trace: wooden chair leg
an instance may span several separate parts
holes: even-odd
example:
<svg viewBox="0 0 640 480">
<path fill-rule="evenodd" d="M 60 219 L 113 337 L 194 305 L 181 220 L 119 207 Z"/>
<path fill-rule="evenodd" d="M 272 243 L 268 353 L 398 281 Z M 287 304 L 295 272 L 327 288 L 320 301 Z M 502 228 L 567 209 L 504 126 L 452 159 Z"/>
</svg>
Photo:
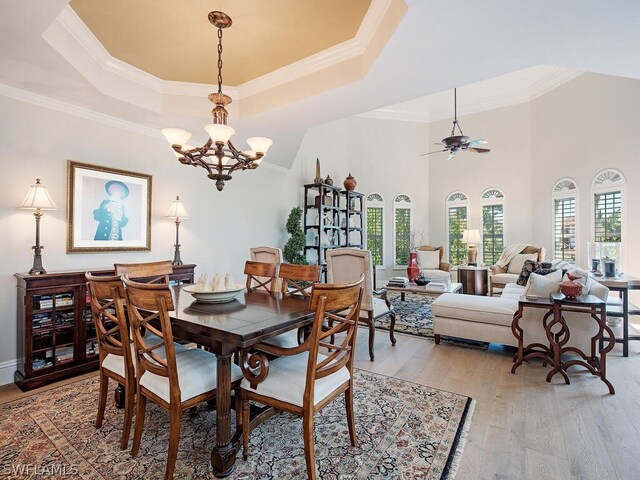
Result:
<svg viewBox="0 0 640 480">
<path fill-rule="evenodd" d="M 248 450 L 249 445 L 250 423 L 250 416 L 249 401 L 241 393 L 240 400 L 241 404 L 242 422 L 243 444 L 243 459 L 247 461 L 249 451 Z"/>
<path fill-rule="evenodd" d="M 106 401 L 108 392 L 108 385 L 109 379 L 101 370 L 100 375 L 99 400 L 98 410 L 97 415 L 95 426 L 97 429 L 101 428 L 103 422 L 106 405 Z"/>
<path fill-rule="evenodd" d="M 138 454 L 140 446 L 143 429 L 144 425 L 146 406 L 146 397 L 140 393 L 138 393 L 137 397 L 136 414 L 133 445 L 132 447 L 131 454 L 134 458 Z"/>
<path fill-rule="evenodd" d="M 127 448 L 130 434 L 132 420 L 133 416 L 134 402 L 134 386 L 133 382 L 129 382 L 126 386 L 125 398 L 124 421 L 120 447 L 122 451 Z"/>
<path fill-rule="evenodd" d="M 315 480 L 316 478 L 315 458 L 314 445 L 314 430 L 313 411 L 305 410 L 303 417 L 303 432 L 305 456 L 307 471 L 307 476 L 309 480 Z"/>
<path fill-rule="evenodd" d="M 373 318 L 373 312 L 368 312 L 367 322 L 369 329 L 369 349 L 370 361 L 374 361 L 375 356 L 374 352 L 374 348 L 375 328 Z"/>
<path fill-rule="evenodd" d="M 165 475 L 165 480 L 172 480 L 173 478 L 179 443 L 180 437 L 180 410 L 179 405 L 172 405 L 170 412 L 170 425 L 169 444 L 167 458 L 167 463 Z"/>
<path fill-rule="evenodd" d="M 395 331 L 396 315 L 395 313 L 391 313 L 390 316 L 390 322 L 389 335 L 392 346 L 396 346 L 396 339 L 394 335 Z"/>
<path fill-rule="evenodd" d="M 440 334 L 434 334 L 434 338 L 435 344 L 439 345 L 440 343 L 441 338 Z"/>
<path fill-rule="evenodd" d="M 351 444 L 354 448 L 357 445 L 355 427 L 353 405 L 353 389 L 351 385 L 345 392 L 345 401 L 347 421 L 348 425 L 349 433 Z"/>
</svg>

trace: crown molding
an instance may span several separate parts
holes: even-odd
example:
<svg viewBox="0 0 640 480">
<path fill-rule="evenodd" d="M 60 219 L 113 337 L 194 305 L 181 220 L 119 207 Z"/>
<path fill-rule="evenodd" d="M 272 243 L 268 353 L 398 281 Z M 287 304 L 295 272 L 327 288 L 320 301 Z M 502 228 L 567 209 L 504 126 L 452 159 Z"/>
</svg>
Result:
<svg viewBox="0 0 640 480">
<path fill-rule="evenodd" d="M 556 71 L 524 89 L 507 93 L 502 92 L 498 94 L 484 97 L 473 102 L 465 101 L 463 106 L 458 105 L 458 115 L 462 116 L 515 105 L 530 102 L 556 88 L 576 78 L 584 73 L 583 71 L 569 68 L 557 68 Z M 396 109 L 392 107 L 381 108 L 372 111 L 357 115 L 357 117 L 401 121 L 430 123 L 452 118 L 452 110 L 451 106 L 436 108 L 422 112 L 411 110 Z"/>
<path fill-rule="evenodd" d="M 168 95 L 206 97 L 211 91 L 217 91 L 217 85 L 170 81 L 164 80 L 116 58 L 109 53 L 71 7 L 67 5 L 42 35 L 44 39 L 95 86 L 103 93 L 161 113 L 161 95 Z M 223 91 L 234 100 L 250 97 L 303 78 L 363 54 L 367 46 L 385 17 L 393 2 L 403 0 L 372 0 L 355 37 L 339 44 L 235 87 L 224 86 Z M 157 96 L 153 102 L 143 97 L 122 98 L 123 91 L 127 89 L 127 84 L 143 88 Z"/>
</svg>

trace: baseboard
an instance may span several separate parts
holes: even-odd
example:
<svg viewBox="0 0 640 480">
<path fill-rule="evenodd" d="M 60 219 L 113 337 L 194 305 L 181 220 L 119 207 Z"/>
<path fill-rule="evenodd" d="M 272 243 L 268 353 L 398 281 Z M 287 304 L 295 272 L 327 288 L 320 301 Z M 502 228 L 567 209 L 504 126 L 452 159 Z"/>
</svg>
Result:
<svg viewBox="0 0 640 480">
<path fill-rule="evenodd" d="M 8 360 L 10 361 L 0 362 L 0 386 L 8 384 L 13 383 L 14 379 L 14 373 L 17 367 L 17 360 Z"/>
</svg>

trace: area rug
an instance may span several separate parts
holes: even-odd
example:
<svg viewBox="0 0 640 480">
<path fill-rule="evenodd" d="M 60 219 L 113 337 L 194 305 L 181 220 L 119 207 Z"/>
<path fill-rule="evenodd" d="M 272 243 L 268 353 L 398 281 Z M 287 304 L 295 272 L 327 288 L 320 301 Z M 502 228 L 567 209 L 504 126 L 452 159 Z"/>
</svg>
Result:
<svg viewBox="0 0 640 480">
<path fill-rule="evenodd" d="M 423 295 L 407 293 L 403 302 L 400 294 L 389 295 L 389 299 L 394 307 L 396 314 L 395 332 L 428 338 L 433 340 L 434 336 L 433 325 L 433 318 L 431 309 L 431 305 L 434 299 Z M 466 347 L 481 349 L 486 349 L 489 345 L 485 342 L 447 337 L 442 337 L 442 341 L 453 343 Z M 375 327 L 384 330 L 389 330 L 390 326 L 390 316 L 385 316 L 375 321 Z"/>
<path fill-rule="evenodd" d="M 334 400 L 315 417 L 315 449 L 318 477 L 324 480 L 393 478 L 436 479 L 453 478 L 463 449 L 465 434 L 470 424 L 474 403 L 471 398 L 390 377 L 358 370 L 355 374 L 355 410 L 358 447 L 350 447 L 343 398 Z M 18 400 L 0 406 L 0 478 L 41 478 L 124 479 L 163 479 L 168 442 L 168 414 L 149 402 L 140 454 L 134 458 L 126 451 L 118 450 L 123 412 L 115 409 L 111 389 L 103 426 L 99 431 L 94 426 L 98 395 L 99 378 L 93 377 Z M 266 421 L 251 433 L 249 460 L 244 461 L 239 453 L 234 479 L 301 479 L 306 477 L 301 419 L 281 412 Z M 214 479 L 210 465 L 210 453 L 215 437 L 215 412 L 208 411 L 203 404 L 193 417 L 184 413 L 175 479 Z"/>
</svg>

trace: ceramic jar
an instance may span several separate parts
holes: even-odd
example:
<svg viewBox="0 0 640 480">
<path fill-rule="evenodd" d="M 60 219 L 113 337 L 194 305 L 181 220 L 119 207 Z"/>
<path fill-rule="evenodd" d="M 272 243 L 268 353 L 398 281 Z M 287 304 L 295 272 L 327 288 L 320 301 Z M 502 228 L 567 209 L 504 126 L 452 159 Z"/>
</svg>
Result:
<svg viewBox="0 0 640 480">
<path fill-rule="evenodd" d="M 345 179 L 343 184 L 345 189 L 346 190 L 350 192 L 354 191 L 357 185 L 357 182 L 350 172 L 347 178 Z"/>
</svg>

